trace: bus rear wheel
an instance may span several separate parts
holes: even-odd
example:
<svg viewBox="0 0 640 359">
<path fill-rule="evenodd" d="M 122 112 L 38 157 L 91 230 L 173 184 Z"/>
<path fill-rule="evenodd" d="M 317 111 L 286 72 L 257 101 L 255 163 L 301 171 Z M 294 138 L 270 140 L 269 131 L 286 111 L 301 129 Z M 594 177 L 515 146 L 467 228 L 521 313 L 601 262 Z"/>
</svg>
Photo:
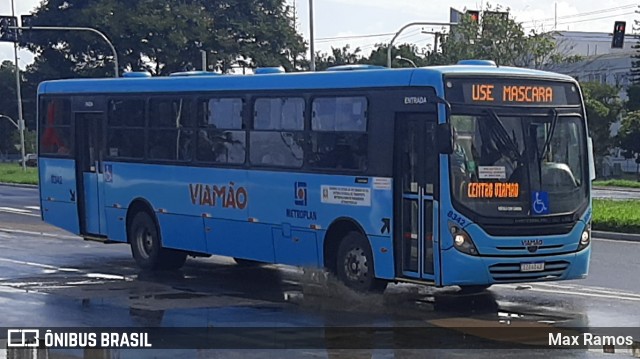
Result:
<svg viewBox="0 0 640 359">
<path fill-rule="evenodd" d="M 187 253 L 181 251 L 163 248 L 159 232 L 154 219 L 145 211 L 136 213 L 130 224 L 128 231 L 128 235 L 133 257 L 139 267 L 146 270 L 169 269 L 178 269 L 182 267 L 186 261 Z"/>
<path fill-rule="evenodd" d="M 347 287 L 360 292 L 374 292 L 383 293 L 388 282 L 375 278 L 373 255 L 370 247 L 368 241 L 365 236 L 358 232 L 350 232 L 344 237 L 339 246 L 336 265 L 338 279 L 342 281 Z"/>
</svg>

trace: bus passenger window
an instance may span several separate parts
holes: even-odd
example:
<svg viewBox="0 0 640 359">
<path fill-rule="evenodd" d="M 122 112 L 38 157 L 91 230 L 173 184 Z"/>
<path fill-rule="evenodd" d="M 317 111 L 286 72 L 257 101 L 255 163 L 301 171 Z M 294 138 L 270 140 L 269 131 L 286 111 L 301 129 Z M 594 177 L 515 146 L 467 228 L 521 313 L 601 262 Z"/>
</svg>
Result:
<svg viewBox="0 0 640 359">
<path fill-rule="evenodd" d="M 52 154 L 60 156 L 69 156 L 73 155 L 72 139 L 71 134 L 71 108 L 69 100 L 55 99 L 50 100 L 46 100 L 42 105 L 40 124 L 39 128 L 40 132 L 40 152 L 43 154 Z"/>
<path fill-rule="evenodd" d="M 316 168 L 331 169 L 363 170 L 367 167 L 368 155 L 367 118 L 367 99 L 363 97 L 328 97 L 314 99 L 313 103 L 311 125 L 312 129 L 311 138 L 311 154 L 308 158 L 309 165 Z"/>
<path fill-rule="evenodd" d="M 364 170 L 367 166 L 367 149 L 368 143 L 366 134 L 340 133 L 327 133 L 311 133 L 311 154 L 307 162 L 314 168 L 335 169 Z"/>
<path fill-rule="evenodd" d="M 260 98 L 255 101 L 254 108 L 253 129 L 250 133 L 250 159 L 252 164 L 268 166 L 298 168 L 303 165 L 304 145 L 304 121 L 305 101 L 301 98 Z"/>
<path fill-rule="evenodd" d="M 245 162 L 246 140 L 246 131 L 240 131 L 206 130 L 200 129 L 198 132 L 196 160 L 204 162 L 236 164 L 242 164 Z"/>
</svg>

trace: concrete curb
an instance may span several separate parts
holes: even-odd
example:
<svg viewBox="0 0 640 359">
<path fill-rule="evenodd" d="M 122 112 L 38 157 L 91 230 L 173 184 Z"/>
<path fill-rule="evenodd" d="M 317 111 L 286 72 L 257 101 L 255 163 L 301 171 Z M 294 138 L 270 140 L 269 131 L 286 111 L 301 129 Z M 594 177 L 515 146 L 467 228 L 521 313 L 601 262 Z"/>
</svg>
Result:
<svg viewBox="0 0 640 359">
<path fill-rule="evenodd" d="M 603 239 L 623 241 L 640 242 L 640 234 L 631 234 L 625 233 L 609 232 L 592 230 L 592 237 L 598 239 Z"/>
<path fill-rule="evenodd" d="M 3 186 L 13 187 L 24 188 L 32 188 L 37 189 L 38 187 L 38 185 L 25 184 L 9 183 L 0 182 L 0 185 Z"/>
</svg>

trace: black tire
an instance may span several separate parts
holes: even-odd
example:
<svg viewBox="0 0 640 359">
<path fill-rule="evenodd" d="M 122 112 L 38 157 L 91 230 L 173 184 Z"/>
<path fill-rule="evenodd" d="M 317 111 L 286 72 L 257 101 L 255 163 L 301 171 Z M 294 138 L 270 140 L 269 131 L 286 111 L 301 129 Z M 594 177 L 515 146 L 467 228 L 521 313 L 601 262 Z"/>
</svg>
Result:
<svg viewBox="0 0 640 359">
<path fill-rule="evenodd" d="M 186 261 L 187 253 L 182 251 L 162 248 L 161 238 L 155 220 L 146 212 L 142 211 L 135 214 L 130 224 L 128 231 L 128 238 L 131 245 L 132 254 L 136 262 L 139 267 L 146 270 L 169 269 L 178 269 L 182 267 Z"/>
<path fill-rule="evenodd" d="M 375 278 L 373 255 L 367 239 L 360 232 L 350 232 L 345 236 L 341 242 L 338 250 L 336 266 L 338 279 L 344 283 L 347 287 L 360 292 L 376 292 L 380 293 L 384 291 L 387 285 L 386 281 Z"/>
<path fill-rule="evenodd" d="M 472 285 L 468 286 L 460 286 L 461 290 L 460 292 L 464 294 L 475 294 L 484 292 L 492 285 Z"/>
</svg>

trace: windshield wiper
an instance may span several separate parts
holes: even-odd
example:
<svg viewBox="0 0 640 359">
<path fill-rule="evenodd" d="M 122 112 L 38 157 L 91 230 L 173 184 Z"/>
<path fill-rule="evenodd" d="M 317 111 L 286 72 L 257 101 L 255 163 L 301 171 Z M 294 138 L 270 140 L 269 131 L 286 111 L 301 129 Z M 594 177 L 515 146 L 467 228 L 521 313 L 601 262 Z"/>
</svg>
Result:
<svg viewBox="0 0 640 359">
<path fill-rule="evenodd" d="M 539 156 L 538 161 L 541 165 L 542 160 L 546 156 L 549 149 L 550 143 L 554 133 L 558 118 L 558 114 L 556 110 L 552 109 L 551 111 L 553 115 L 551 126 L 549 130 L 548 136 L 546 137 L 544 145 L 542 150 L 542 154 Z"/>
<path fill-rule="evenodd" d="M 518 146 L 514 142 L 513 138 L 508 134 L 508 132 L 502 123 L 502 122 L 497 114 L 494 110 L 486 110 L 486 111 L 494 121 L 498 125 L 494 133 L 498 136 L 501 142 L 509 148 L 506 148 L 515 155 L 515 159 L 523 164 L 522 155 L 518 150 Z"/>
</svg>

